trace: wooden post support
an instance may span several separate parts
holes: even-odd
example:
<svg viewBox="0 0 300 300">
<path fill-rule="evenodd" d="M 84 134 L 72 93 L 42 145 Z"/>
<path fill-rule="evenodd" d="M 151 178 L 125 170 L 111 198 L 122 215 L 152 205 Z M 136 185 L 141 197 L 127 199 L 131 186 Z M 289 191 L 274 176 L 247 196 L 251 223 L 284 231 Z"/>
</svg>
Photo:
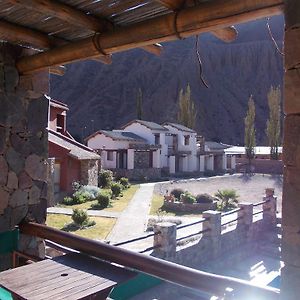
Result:
<svg viewBox="0 0 300 300">
<path fill-rule="evenodd" d="M 286 115 L 284 122 L 284 149 L 283 153 L 284 167 L 283 201 L 282 204 L 282 226 L 283 230 L 282 247 L 282 257 L 285 265 L 281 273 L 281 299 L 288 300 L 294 300 L 299 298 L 300 290 L 300 233 L 300 202 L 299 198 L 300 190 L 300 114 L 300 55 L 299 49 L 300 33 L 300 0 L 286 0 L 284 9 L 286 26 L 285 35 L 285 75 L 284 82 L 285 86 L 284 91 L 284 111 Z"/>
</svg>

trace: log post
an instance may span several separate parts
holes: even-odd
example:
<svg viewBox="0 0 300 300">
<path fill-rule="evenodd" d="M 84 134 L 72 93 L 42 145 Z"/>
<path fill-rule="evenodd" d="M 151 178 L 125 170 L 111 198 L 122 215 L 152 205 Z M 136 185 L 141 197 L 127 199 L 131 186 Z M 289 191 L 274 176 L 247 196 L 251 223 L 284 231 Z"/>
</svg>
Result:
<svg viewBox="0 0 300 300">
<path fill-rule="evenodd" d="M 283 188 L 282 221 L 283 234 L 282 247 L 282 255 L 285 266 L 282 271 L 281 299 L 288 300 L 292 300 L 299 299 L 300 287 L 300 216 L 300 197 L 299 199 L 300 190 L 300 90 L 300 1 L 296 0 L 286 0 L 284 10 L 286 24 L 285 37 L 285 67 L 284 90 L 284 111 L 286 115 L 284 122 L 284 181 Z"/>
</svg>

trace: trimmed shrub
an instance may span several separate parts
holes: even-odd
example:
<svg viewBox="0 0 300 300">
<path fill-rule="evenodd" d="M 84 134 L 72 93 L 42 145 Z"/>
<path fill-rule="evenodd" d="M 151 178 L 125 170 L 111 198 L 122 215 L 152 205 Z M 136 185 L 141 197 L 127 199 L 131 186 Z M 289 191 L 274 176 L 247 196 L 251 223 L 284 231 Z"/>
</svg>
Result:
<svg viewBox="0 0 300 300">
<path fill-rule="evenodd" d="M 100 208 L 103 209 L 107 207 L 108 207 L 108 206 L 110 202 L 111 196 L 109 192 L 107 192 L 101 191 L 97 196 L 97 200 Z"/>
<path fill-rule="evenodd" d="M 83 226 L 88 224 L 89 218 L 87 212 L 81 209 L 73 209 L 72 219 L 74 223 L 80 227 L 84 227 Z"/>
<path fill-rule="evenodd" d="M 63 201 L 62 202 L 63 204 L 68 205 L 73 205 L 74 203 L 74 201 L 72 197 L 64 197 Z"/>
<path fill-rule="evenodd" d="M 112 195 L 113 197 L 117 197 L 121 194 L 122 188 L 123 186 L 119 183 L 112 183 L 111 186 Z"/>
<path fill-rule="evenodd" d="M 174 189 L 170 192 L 171 193 L 169 194 L 174 196 L 176 200 L 180 200 L 181 195 L 184 194 L 184 190 L 179 188 L 176 188 Z"/>
<path fill-rule="evenodd" d="M 103 188 L 109 188 L 111 185 L 113 181 L 113 172 L 109 170 L 101 170 L 99 173 L 98 179 L 99 183 L 99 186 Z"/>
<path fill-rule="evenodd" d="M 88 198 L 91 200 L 93 200 L 97 198 L 97 196 L 101 190 L 99 187 L 88 185 L 84 185 L 80 187 L 79 191 L 85 194 L 86 196 L 89 195 Z"/>
<path fill-rule="evenodd" d="M 90 198 L 90 194 L 88 192 L 84 192 L 80 190 L 76 191 L 73 195 L 73 198 L 74 204 L 80 204 L 91 200 L 94 200 Z"/>
<path fill-rule="evenodd" d="M 213 203 L 214 199 L 215 201 L 214 197 L 213 197 L 210 195 L 206 193 L 204 194 L 198 194 L 196 197 L 196 202 L 199 203 Z"/>
<path fill-rule="evenodd" d="M 218 199 L 219 201 L 218 206 L 218 210 L 224 211 L 232 209 L 237 207 L 239 195 L 237 194 L 236 190 L 232 189 L 225 189 L 223 190 L 218 190 L 218 191 L 215 195 Z"/>
<path fill-rule="evenodd" d="M 128 178 L 124 177 L 121 177 L 119 180 L 120 184 L 122 185 L 124 189 L 126 189 L 130 186 Z"/>
<path fill-rule="evenodd" d="M 196 199 L 195 196 L 194 196 L 190 193 L 186 191 L 186 193 L 185 191 L 182 195 L 181 193 L 180 200 L 184 203 L 191 204 L 195 203 Z"/>
</svg>

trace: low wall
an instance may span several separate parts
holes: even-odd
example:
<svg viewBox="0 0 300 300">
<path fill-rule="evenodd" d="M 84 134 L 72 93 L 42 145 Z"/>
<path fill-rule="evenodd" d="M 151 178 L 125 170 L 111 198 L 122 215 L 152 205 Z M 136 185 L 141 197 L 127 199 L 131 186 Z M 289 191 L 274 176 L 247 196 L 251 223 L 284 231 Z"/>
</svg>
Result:
<svg viewBox="0 0 300 300">
<path fill-rule="evenodd" d="M 161 169 L 159 168 L 145 168 L 143 169 L 112 169 L 112 170 L 116 177 L 126 177 L 130 180 L 142 181 L 153 180 L 161 178 Z"/>
<path fill-rule="evenodd" d="M 213 210 L 217 208 L 217 202 L 209 203 L 197 203 L 191 204 L 187 203 L 177 202 L 164 201 L 164 208 L 167 208 L 165 209 L 179 212 L 198 212 L 200 213 L 207 210 Z"/>
<path fill-rule="evenodd" d="M 283 164 L 282 160 L 261 159 L 252 159 L 251 162 L 251 172 L 255 173 L 272 174 L 283 174 Z M 247 171 L 248 163 L 248 159 L 244 158 L 237 158 L 236 161 L 236 172 L 240 172 L 242 173 L 246 171 Z"/>
</svg>

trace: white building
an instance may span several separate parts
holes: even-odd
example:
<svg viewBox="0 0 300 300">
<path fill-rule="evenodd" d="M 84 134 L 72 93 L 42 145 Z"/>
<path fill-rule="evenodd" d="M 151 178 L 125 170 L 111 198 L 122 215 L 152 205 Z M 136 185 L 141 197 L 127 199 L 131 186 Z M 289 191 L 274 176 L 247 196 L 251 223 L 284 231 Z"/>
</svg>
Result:
<svg viewBox="0 0 300 300">
<path fill-rule="evenodd" d="M 200 171 L 199 166 L 199 160 L 197 154 L 197 147 L 196 132 L 193 130 L 180 124 L 167 122 L 162 125 L 169 131 L 166 134 L 166 143 L 168 147 L 169 167 L 170 173 L 185 172 L 193 172 Z"/>
</svg>

